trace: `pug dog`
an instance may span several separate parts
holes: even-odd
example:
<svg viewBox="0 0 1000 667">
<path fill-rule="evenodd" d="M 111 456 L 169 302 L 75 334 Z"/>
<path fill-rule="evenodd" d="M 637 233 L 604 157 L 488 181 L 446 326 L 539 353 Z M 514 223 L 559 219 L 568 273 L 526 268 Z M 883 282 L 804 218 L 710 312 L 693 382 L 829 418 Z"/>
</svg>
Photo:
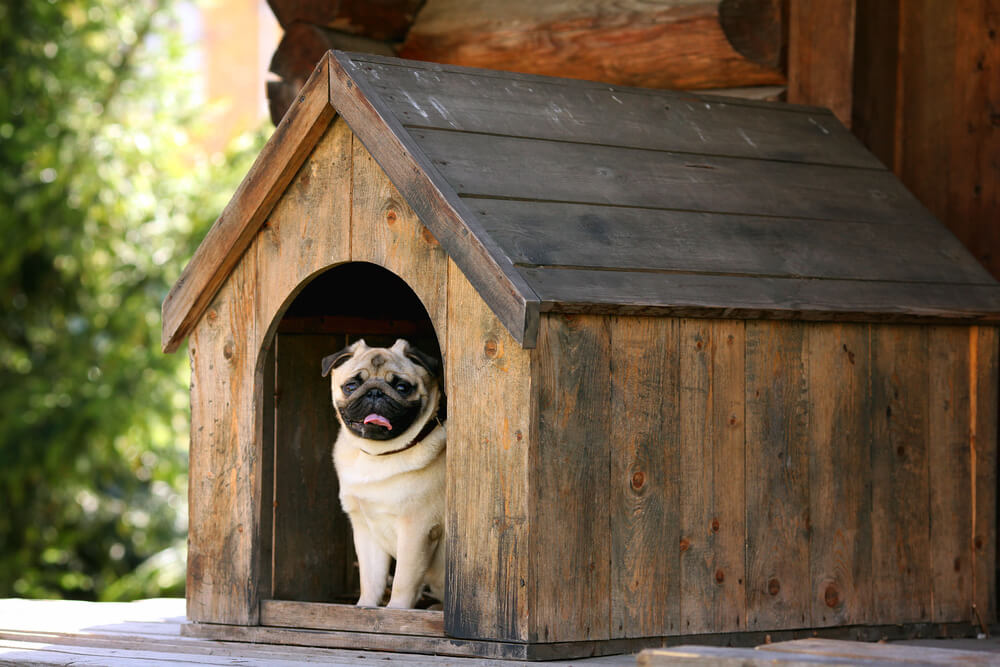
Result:
<svg viewBox="0 0 1000 667">
<path fill-rule="evenodd" d="M 357 606 L 377 606 L 383 597 L 392 557 L 396 562 L 388 608 L 413 608 L 426 584 L 432 596 L 443 601 L 444 578 L 445 444 L 444 401 L 440 377 L 440 365 L 435 359 L 411 346 L 407 341 L 399 338 L 391 348 L 370 348 L 363 339 L 322 360 L 323 375 L 331 374 L 332 401 L 341 427 L 333 449 L 333 460 L 340 484 L 339 499 L 351 522 L 360 572 L 360 596 Z"/>
</svg>

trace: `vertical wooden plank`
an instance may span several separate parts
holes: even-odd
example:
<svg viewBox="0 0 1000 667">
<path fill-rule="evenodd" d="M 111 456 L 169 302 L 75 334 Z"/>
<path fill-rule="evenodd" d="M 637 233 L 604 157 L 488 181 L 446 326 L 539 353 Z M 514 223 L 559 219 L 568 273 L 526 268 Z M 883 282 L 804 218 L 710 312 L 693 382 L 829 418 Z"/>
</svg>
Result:
<svg viewBox="0 0 1000 667">
<path fill-rule="evenodd" d="M 899 101 L 902 92 L 899 88 L 899 64 L 902 56 L 899 49 L 900 15 L 900 0 L 857 0 L 853 81 L 852 132 L 889 168 L 896 171 L 897 158 L 896 154 Z"/>
<path fill-rule="evenodd" d="M 323 269 L 348 260 L 350 256 L 350 209 L 352 145 L 353 135 L 344 121 L 338 118 L 327 130 L 296 175 L 267 220 L 257 238 L 257 259 L 261 277 L 257 291 L 257 327 L 261 338 L 272 336 L 281 313 L 313 275 Z"/>
<path fill-rule="evenodd" d="M 709 633 L 746 630 L 745 550 L 746 538 L 744 489 L 745 470 L 744 447 L 744 377 L 745 325 L 740 321 L 712 320 L 681 320 L 680 345 L 680 480 L 681 580 L 680 595 L 681 633 Z"/>
<path fill-rule="evenodd" d="M 531 542 L 532 566 L 529 572 L 533 595 L 535 617 L 529 632 L 529 641 L 548 642 L 607 639 L 610 631 L 610 514 L 607 500 L 609 496 L 611 363 L 609 325 L 606 317 L 561 315 L 542 317 L 537 347 L 533 352 L 532 382 L 536 386 L 538 439 L 531 451 Z"/>
<path fill-rule="evenodd" d="M 998 331 L 995 326 L 971 327 L 969 340 L 974 353 L 970 355 L 970 379 L 972 419 L 973 428 L 971 440 L 974 471 L 973 477 L 974 491 L 973 513 L 974 601 L 979 616 L 973 619 L 977 623 L 993 624 L 996 620 L 996 578 L 997 470 L 997 440 L 998 370 Z"/>
<path fill-rule="evenodd" d="M 270 598 L 273 594 L 273 579 L 274 497 L 275 429 L 275 345 L 273 341 L 263 350 L 264 360 L 261 376 L 261 403 L 262 409 L 258 439 L 260 446 L 261 486 L 259 512 L 261 554 L 258 572 L 259 587 L 262 598 Z"/>
<path fill-rule="evenodd" d="M 255 253 L 252 249 L 234 269 L 192 333 L 189 343 L 192 366 L 191 392 L 192 422 L 189 476 L 189 542 L 186 590 L 188 618 L 193 621 L 246 625 L 255 623 L 259 612 L 257 560 L 259 556 L 259 489 L 254 490 L 259 477 L 259 454 L 256 450 L 254 380 L 257 351 L 253 301 L 256 279 Z"/>
<path fill-rule="evenodd" d="M 611 637 L 640 637 L 678 634 L 680 610 L 679 514 L 678 363 L 678 320 L 673 318 L 619 317 L 611 318 L 611 497 Z"/>
<path fill-rule="evenodd" d="M 349 521 L 340 508 L 337 479 L 332 460 L 332 450 L 339 428 L 330 397 L 329 379 L 321 376 L 321 358 L 343 347 L 344 336 L 279 333 L 276 337 L 275 479 L 274 498 L 273 594 L 275 599 L 323 602 L 352 602 L 356 593 L 353 564 L 355 557 Z"/>
<path fill-rule="evenodd" d="M 759 630 L 808 626 L 810 621 L 811 595 L 809 557 L 809 500 L 808 427 L 807 328 L 801 322 L 749 321 L 746 332 L 746 412 L 747 602 L 748 630 Z"/>
<path fill-rule="evenodd" d="M 879 619 L 870 617 L 872 576 L 871 471 L 871 442 L 869 329 L 867 325 L 823 323 L 808 326 L 809 395 L 809 471 L 810 563 L 812 587 L 811 626 L 856 625 Z"/>
<path fill-rule="evenodd" d="M 529 451 L 533 438 L 531 400 L 530 353 L 518 345 L 454 263 L 449 262 L 447 348 L 452 352 L 446 372 L 446 391 L 449 396 L 446 531 L 448 564 L 444 606 L 446 634 L 454 637 L 522 641 L 528 637 L 529 601 L 528 537 Z"/>
<path fill-rule="evenodd" d="M 433 322 L 441 348 L 442 355 L 446 355 L 447 331 L 447 299 L 448 257 L 435 238 L 419 219 L 360 141 L 354 141 L 351 237 L 351 261 L 367 261 L 380 265 L 401 277 L 419 297 Z"/>
<path fill-rule="evenodd" d="M 788 9 L 788 102 L 829 107 L 845 126 L 850 127 L 853 89 L 852 75 L 854 51 L 855 0 L 789 0 Z"/>
<path fill-rule="evenodd" d="M 972 478 L 969 441 L 970 425 L 970 381 L 969 328 L 954 326 L 936 326 L 929 329 L 929 371 L 930 381 L 929 425 L 930 536 L 933 597 L 932 620 L 936 622 L 966 621 L 971 619 L 972 589 L 972 512 L 970 483 Z"/>
<path fill-rule="evenodd" d="M 926 622 L 931 620 L 932 587 L 930 570 L 929 493 L 928 451 L 930 434 L 928 428 L 929 387 L 927 326 L 871 325 L 872 449 L 872 561 L 873 565 L 872 618 L 902 622 Z"/>
</svg>

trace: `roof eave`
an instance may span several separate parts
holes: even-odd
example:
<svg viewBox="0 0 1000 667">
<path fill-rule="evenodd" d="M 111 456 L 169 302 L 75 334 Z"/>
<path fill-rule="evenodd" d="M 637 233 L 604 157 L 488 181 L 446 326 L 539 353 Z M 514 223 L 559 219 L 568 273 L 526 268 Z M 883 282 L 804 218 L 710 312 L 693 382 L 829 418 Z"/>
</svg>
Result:
<svg viewBox="0 0 1000 667">
<path fill-rule="evenodd" d="M 208 232 L 162 304 L 162 350 L 167 353 L 176 351 L 194 327 L 246 250 L 275 205 L 336 114 L 330 99 L 330 57 L 328 53 L 321 60 L 301 90 L 295 103 L 286 114 L 262 150 L 230 201 Z"/>
</svg>

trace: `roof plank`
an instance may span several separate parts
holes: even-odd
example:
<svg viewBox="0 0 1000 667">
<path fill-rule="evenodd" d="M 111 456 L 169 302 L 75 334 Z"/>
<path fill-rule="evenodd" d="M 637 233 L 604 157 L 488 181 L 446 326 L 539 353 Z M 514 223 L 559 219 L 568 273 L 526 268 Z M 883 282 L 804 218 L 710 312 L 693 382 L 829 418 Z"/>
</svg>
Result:
<svg viewBox="0 0 1000 667">
<path fill-rule="evenodd" d="M 648 91 L 605 85 L 588 88 L 584 93 L 560 80 L 543 78 L 498 80 L 494 71 L 426 69 L 415 63 L 371 61 L 362 66 L 373 87 L 404 125 L 518 136 L 693 153 L 717 153 L 745 157 L 883 169 L 883 165 L 826 110 L 812 108 L 806 113 L 795 107 L 776 113 L 774 107 L 749 106 L 743 101 L 675 91 Z"/>
<path fill-rule="evenodd" d="M 468 202 L 485 228 L 517 266 L 545 266 L 706 273 L 753 274 L 764 276 L 830 278 L 884 281 L 934 281 L 991 285 L 994 281 L 954 236 L 938 234 L 938 229 L 905 225 L 757 217 L 544 202 L 483 199 Z"/>
<path fill-rule="evenodd" d="M 522 271 L 542 301 L 543 312 L 598 313 L 664 315 L 687 317 L 767 318 L 780 319 L 913 322 L 933 320 L 943 322 L 1000 321 L 1000 285 L 960 285 L 936 283 L 910 283 L 665 273 L 531 268 Z"/>
<path fill-rule="evenodd" d="M 524 199 L 826 220 L 863 221 L 913 225 L 938 223 L 889 171 L 848 168 L 668 152 L 438 130 L 410 130 L 410 135 L 448 182 L 461 196 Z"/>
</svg>

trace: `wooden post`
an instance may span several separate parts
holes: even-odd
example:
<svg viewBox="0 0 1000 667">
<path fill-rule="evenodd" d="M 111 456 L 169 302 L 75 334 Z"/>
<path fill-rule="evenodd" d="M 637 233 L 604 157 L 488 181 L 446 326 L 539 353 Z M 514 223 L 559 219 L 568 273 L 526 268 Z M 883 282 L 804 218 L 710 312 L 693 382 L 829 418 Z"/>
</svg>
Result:
<svg viewBox="0 0 1000 667">
<path fill-rule="evenodd" d="M 855 0 L 790 0 L 788 15 L 788 102 L 828 107 L 847 128 L 851 126 L 852 91 L 855 27 Z"/>
</svg>

